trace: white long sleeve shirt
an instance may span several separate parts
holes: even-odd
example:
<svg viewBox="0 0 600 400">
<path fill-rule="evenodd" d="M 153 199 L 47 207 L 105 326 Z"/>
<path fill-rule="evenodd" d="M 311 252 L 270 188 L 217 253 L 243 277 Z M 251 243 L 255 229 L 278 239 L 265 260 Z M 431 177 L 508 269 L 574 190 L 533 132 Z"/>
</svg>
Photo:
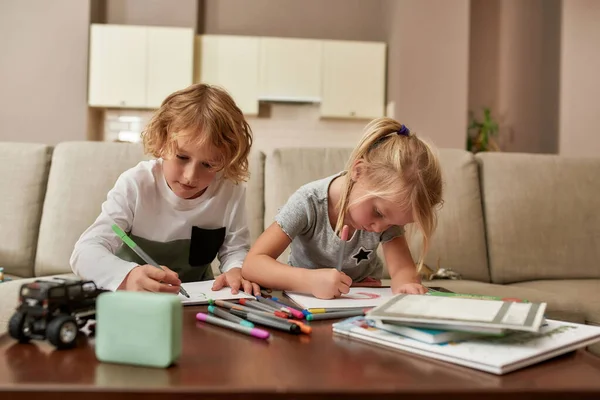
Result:
<svg viewBox="0 0 600 400">
<path fill-rule="evenodd" d="M 222 273 L 241 266 L 249 249 L 249 232 L 246 224 L 245 209 L 245 184 L 236 184 L 221 178 L 220 172 L 201 196 L 195 199 L 182 199 L 173 193 L 165 180 L 162 168 L 162 159 L 148 161 L 144 161 L 123 173 L 109 192 L 106 200 L 102 205 L 100 214 L 95 221 L 81 236 L 75 245 L 70 261 L 71 267 L 74 273 L 84 278 L 93 280 L 98 286 L 115 291 L 130 271 L 139 264 L 119 258 L 116 254 L 121 247 L 125 245 L 112 229 L 112 224 L 116 223 L 124 231 L 134 237 L 138 237 L 159 245 L 191 240 L 192 230 L 199 228 L 209 230 L 225 228 L 225 236 L 217 255 Z M 146 253 L 151 253 L 147 248 L 140 246 Z M 193 248 L 198 249 L 198 243 L 192 243 Z"/>
</svg>

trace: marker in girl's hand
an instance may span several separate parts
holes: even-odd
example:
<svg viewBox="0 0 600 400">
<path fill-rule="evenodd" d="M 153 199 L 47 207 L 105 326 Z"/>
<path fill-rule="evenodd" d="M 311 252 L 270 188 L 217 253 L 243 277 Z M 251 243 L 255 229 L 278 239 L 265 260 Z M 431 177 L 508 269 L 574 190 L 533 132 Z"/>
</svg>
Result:
<svg viewBox="0 0 600 400">
<path fill-rule="evenodd" d="M 341 246 L 339 254 L 338 262 L 336 268 L 339 271 L 341 271 L 344 257 L 345 250 L 345 246 L 348 239 L 349 227 L 345 224 L 342 229 L 340 237 L 341 241 Z"/>
</svg>

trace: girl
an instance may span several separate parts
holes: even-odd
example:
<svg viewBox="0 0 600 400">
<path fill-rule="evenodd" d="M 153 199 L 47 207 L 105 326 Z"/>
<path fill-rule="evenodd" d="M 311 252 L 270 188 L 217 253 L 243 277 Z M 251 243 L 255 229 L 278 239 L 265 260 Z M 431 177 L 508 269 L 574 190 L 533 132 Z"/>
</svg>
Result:
<svg viewBox="0 0 600 400">
<path fill-rule="evenodd" d="M 338 297 L 347 292 L 354 281 L 361 285 L 379 284 L 383 266 L 376 253 L 377 247 L 381 242 L 394 293 L 426 293 L 426 288 L 422 286 L 404 234 L 404 225 L 414 223 L 423 234 L 423 250 L 419 264 L 420 269 L 436 224 L 435 207 L 442 203 L 442 178 L 438 159 L 427 144 L 398 122 L 389 118 L 379 118 L 367 125 L 362 139 L 347 164 L 347 171 L 304 185 L 292 195 L 275 217 L 275 221 L 256 241 L 245 260 L 242 271 L 245 278 L 267 287 L 312 294 L 316 297 L 326 299 Z M 275 261 L 291 242 L 289 266 Z M 338 233 L 348 228 L 348 240 L 343 247 Z"/>
<path fill-rule="evenodd" d="M 260 294 L 259 286 L 241 278 L 241 266 L 249 248 L 249 233 L 245 220 L 245 186 L 240 183 L 248 178 L 248 156 L 252 142 L 251 129 L 231 97 L 223 90 L 203 84 L 196 84 L 172 94 L 165 99 L 143 133 L 144 151 L 151 154 L 157 159 L 142 162 L 122 174 L 109 192 L 96 221 L 81 235 L 74 248 L 70 262 L 73 272 L 110 290 L 128 290 L 178 293 L 181 282 L 213 279 L 210 263 L 218 256 L 222 273 L 216 280 L 213 289 L 231 286 L 233 294 L 241 288 L 248 293 Z M 162 271 L 143 262 L 111 229 L 114 222 L 158 263 L 164 266 Z"/>
</svg>

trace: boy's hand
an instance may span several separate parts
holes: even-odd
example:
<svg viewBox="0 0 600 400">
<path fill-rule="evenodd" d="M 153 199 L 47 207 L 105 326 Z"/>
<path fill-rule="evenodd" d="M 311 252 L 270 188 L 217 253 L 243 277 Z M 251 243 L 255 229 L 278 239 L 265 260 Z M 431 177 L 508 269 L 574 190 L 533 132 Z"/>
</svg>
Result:
<svg viewBox="0 0 600 400">
<path fill-rule="evenodd" d="M 177 273 L 162 265 L 161 270 L 151 265 L 146 264 L 133 268 L 128 274 L 118 288 L 118 290 L 159 292 L 172 293 L 176 294 L 179 292 L 181 283 Z"/>
<path fill-rule="evenodd" d="M 329 268 L 324 268 L 310 271 L 310 282 L 311 292 L 315 297 L 323 299 L 329 299 L 341 297 L 344 294 L 348 293 L 352 280 L 348 275 L 335 269 Z"/>
<path fill-rule="evenodd" d="M 395 282 L 392 279 L 392 290 L 393 294 L 397 294 L 401 293 L 408 294 L 423 294 L 427 293 L 428 289 L 419 283 L 410 282 L 406 283 L 399 282 Z"/>
<path fill-rule="evenodd" d="M 237 294 L 241 288 L 245 293 L 252 295 L 253 294 L 257 296 L 261 294 L 259 285 L 257 284 L 242 278 L 241 268 L 232 268 L 232 269 L 220 275 L 216 278 L 212 288 L 215 291 L 227 286 L 231 287 L 231 294 Z"/>
</svg>

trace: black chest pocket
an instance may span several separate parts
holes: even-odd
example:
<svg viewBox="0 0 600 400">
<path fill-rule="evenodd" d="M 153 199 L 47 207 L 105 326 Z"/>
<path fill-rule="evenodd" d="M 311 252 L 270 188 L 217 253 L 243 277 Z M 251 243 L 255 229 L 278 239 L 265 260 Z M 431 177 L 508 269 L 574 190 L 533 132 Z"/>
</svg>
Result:
<svg viewBox="0 0 600 400">
<path fill-rule="evenodd" d="M 214 229 L 206 229 L 193 226 L 192 231 L 189 256 L 189 262 L 190 266 L 203 266 L 211 263 L 215 258 L 225 239 L 226 229 L 225 227 Z"/>
</svg>

